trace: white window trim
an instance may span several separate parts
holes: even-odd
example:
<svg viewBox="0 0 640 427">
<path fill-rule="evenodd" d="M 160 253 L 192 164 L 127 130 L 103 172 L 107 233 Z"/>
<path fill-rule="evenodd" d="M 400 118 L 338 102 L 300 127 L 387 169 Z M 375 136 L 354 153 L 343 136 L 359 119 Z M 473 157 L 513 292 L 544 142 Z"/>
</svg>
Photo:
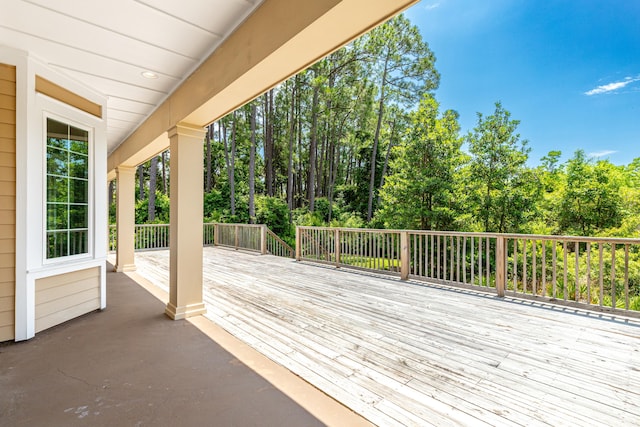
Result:
<svg viewBox="0 0 640 427">
<path fill-rule="evenodd" d="M 95 232 L 94 219 L 94 191 L 95 181 L 94 168 L 95 128 L 85 123 L 76 121 L 72 119 L 52 112 L 48 110 L 43 110 L 42 115 L 42 164 L 43 168 L 42 173 L 42 211 L 43 216 L 42 231 L 42 265 L 48 265 L 93 259 L 94 257 L 94 236 Z M 47 258 L 47 249 L 48 245 L 47 232 L 47 149 L 47 120 L 49 118 L 88 132 L 88 232 L 88 252 L 83 254 L 71 255 L 53 258 Z"/>
</svg>

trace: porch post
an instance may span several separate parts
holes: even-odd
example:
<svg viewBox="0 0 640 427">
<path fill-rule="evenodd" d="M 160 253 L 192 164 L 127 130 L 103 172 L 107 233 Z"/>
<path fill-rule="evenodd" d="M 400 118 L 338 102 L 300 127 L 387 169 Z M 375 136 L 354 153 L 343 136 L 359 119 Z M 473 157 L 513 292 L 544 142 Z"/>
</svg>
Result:
<svg viewBox="0 0 640 427">
<path fill-rule="evenodd" d="M 120 272 L 132 271 L 136 270 L 134 255 L 135 241 L 135 167 L 119 166 L 116 170 L 117 187 L 116 204 L 116 262 L 115 271 Z"/>
<path fill-rule="evenodd" d="M 168 131 L 170 142 L 171 165 L 170 206 L 170 297 L 165 311 L 166 315 L 175 320 L 199 315 L 205 312 L 203 301 L 203 265 L 202 261 L 203 251 L 203 164 L 202 149 L 205 132 L 203 128 L 187 124 L 179 124 Z"/>
</svg>

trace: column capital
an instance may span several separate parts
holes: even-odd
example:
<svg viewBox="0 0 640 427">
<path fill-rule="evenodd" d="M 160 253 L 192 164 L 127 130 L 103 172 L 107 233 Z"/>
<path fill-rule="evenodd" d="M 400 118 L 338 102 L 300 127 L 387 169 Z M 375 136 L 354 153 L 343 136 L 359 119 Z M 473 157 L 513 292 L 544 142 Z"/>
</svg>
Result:
<svg viewBox="0 0 640 427">
<path fill-rule="evenodd" d="M 187 123 L 181 122 L 176 125 L 167 131 L 169 139 L 177 135 L 195 138 L 201 139 L 205 138 L 206 130 L 204 127 Z"/>
<path fill-rule="evenodd" d="M 116 172 L 116 176 L 120 174 L 135 173 L 136 167 L 134 166 L 130 166 L 120 165 L 115 168 Z"/>
</svg>

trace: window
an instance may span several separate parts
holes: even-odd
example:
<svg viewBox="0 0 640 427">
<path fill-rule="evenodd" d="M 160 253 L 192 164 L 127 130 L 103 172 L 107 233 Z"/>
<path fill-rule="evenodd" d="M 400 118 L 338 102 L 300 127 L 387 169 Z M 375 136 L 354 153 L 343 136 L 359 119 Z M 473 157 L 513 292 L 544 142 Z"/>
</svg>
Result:
<svg viewBox="0 0 640 427">
<path fill-rule="evenodd" d="M 50 259 L 88 253 L 89 222 L 89 132 L 47 117 L 46 157 L 46 258 Z"/>
</svg>

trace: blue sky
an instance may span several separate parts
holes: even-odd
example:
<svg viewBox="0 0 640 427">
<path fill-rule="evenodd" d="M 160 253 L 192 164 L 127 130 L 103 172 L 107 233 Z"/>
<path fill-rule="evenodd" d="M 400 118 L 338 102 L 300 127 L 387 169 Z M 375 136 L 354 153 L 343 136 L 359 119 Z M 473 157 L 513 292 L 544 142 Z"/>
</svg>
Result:
<svg viewBox="0 0 640 427">
<path fill-rule="evenodd" d="M 460 121 L 464 134 L 478 123 L 476 113 L 491 114 L 497 100 L 521 122 L 518 131 L 523 139 L 528 139 L 531 150 L 529 162 L 533 167 L 551 150 L 562 150 L 562 162 L 571 157 L 577 149 L 583 149 L 591 157 L 611 160 L 613 164 L 626 164 L 640 156 L 640 0 L 486 0 L 423 0 L 407 11 L 406 16 L 418 26 L 437 58 L 436 66 L 441 75 L 441 84 L 435 95 L 443 109 L 456 109 L 460 114 Z"/>
</svg>

